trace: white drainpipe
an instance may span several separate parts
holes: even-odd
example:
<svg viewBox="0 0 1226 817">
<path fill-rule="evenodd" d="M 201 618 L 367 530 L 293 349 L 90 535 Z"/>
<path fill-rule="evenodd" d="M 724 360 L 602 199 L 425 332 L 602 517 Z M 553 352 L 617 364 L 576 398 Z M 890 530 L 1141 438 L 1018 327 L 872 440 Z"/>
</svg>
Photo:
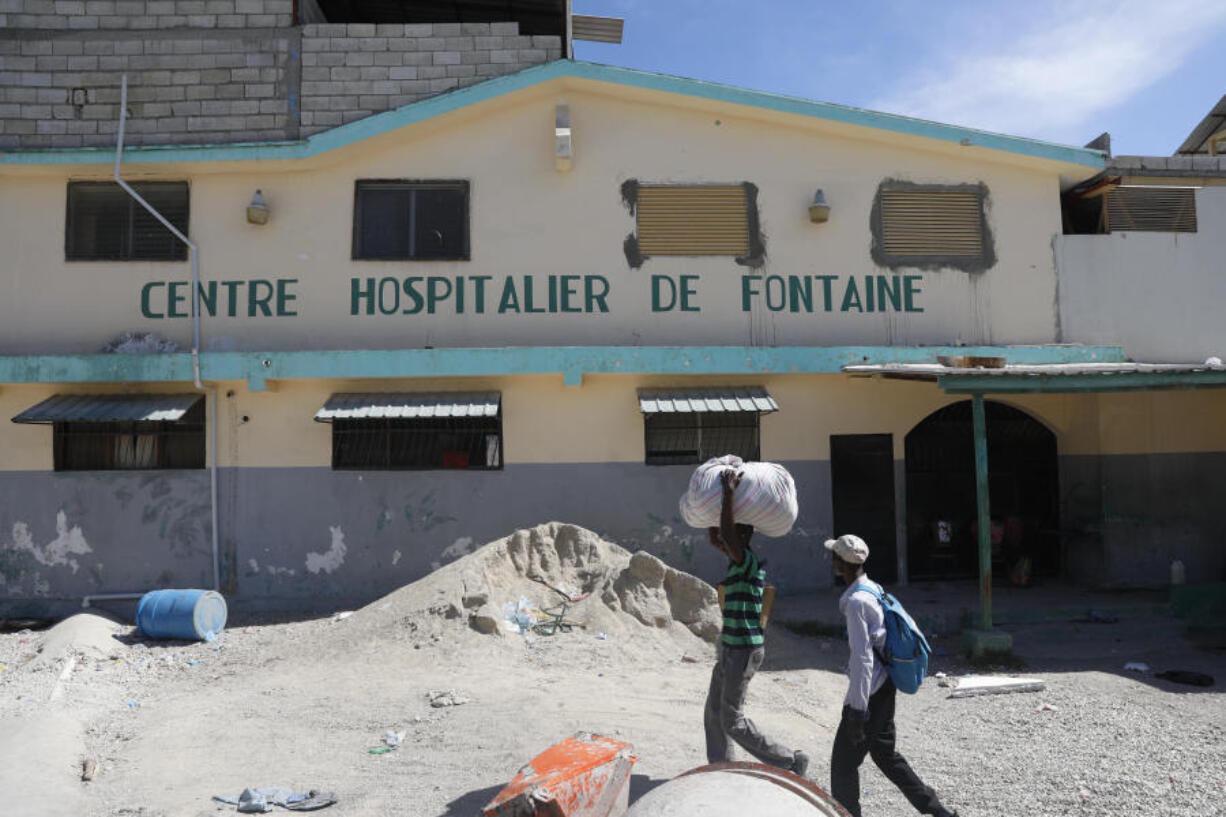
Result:
<svg viewBox="0 0 1226 817">
<path fill-rule="evenodd" d="M 115 182 L 175 236 L 188 247 L 192 274 L 192 294 L 193 344 L 191 351 L 194 387 L 208 395 L 210 406 L 210 488 L 213 568 L 213 590 L 220 591 L 220 576 L 217 486 L 217 428 L 218 422 L 216 388 L 205 385 L 201 380 L 199 359 L 201 332 L 200 307 L 199 251 L 197 245 L 177 228 L 142 197 L 121 177 L 120 171 L 124 141 L 127 106 L 127 78 L 125 73 L 122 78 L 119 128 L 113 175 Z M 92 599 L 128 599 L 142 597 L 144 593 L 89 594 L 83 598 L 82 607 L 88 608 Z"/>
</svg>

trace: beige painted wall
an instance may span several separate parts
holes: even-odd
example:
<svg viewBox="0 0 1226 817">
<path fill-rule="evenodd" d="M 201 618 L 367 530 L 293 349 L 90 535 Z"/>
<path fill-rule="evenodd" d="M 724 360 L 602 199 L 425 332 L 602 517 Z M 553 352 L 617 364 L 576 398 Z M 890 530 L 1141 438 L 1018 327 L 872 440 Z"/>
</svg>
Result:
<svg viewBox="0 0 1226 817">
<path fill-rule="evenodd" d="M 128 178 L 190 179 L 192 236 L 199 244 L 203 280 L 294 279 L 294 317 L 205 317 L 205 349 L 388 348 L 443 346 L 666 344 L 789 345 L 1000 343 L 1051 342 L 1056 333 L 1053 235 L 1059 232 L 1058 176 L 1071 166 L 864 128 L 611 86 L 560 83 L 536 87 L 302 162 L 201 163 L 180 167 L 128 164 Z M 885 273 L 870 261 L 869 214 L 876 187 L 886 177 L 925 183 L 985 183 L 990 190 L 990 218 L 999 263 L 981 276 L 950 270 L 921 272 L 920 313 L 771 313 L 759 298 L 750 312 L 741 311 L 741 279 L 747 270 L 727 258 L 654 258 L 641 269 L 629 270 L 621 245 L 635 222 L 620 200 L 620 184 L 629 178 L 657 182 L 753 182 L 757 187 L 768 261 L 758 274 L 862 276 Z M 92 352 L 124 330 L 154 331 L 190 345 L 190 319 L 142 319 L 139 293 L 146 282 L 190 279 L 188 263 L 64 263 L 66 181 L 109 177 L 110 165 L 25 168 L 0 168 L 0 238 L 7 252 L 0 274 L 0 354 Z M 462 178 L 471 180 L 472 260 L 467 262 L 355 262 L 350 259 L 354 180 L 365 178 Z M 351 315 L 350 278 L 489 275 L 492 300 L 506 277 L 562 275 L 603 275 L 610 283 L 609 314 L 455 314 L 448 303 L 435 315 Z M 648 298 L 651 275 L 696 275 L 700 312 L 652 314 Z M 576 151 L 574 170 L 563 174 L 553 168 L 553 109 L 558 102 L 571 105 Z M 273 213 L 265 227 L 246 224 L 245 207 L 256 188 L 262 189 Z M 817 187 L 823 188 L 833 211 L 827 224 L 809 223 L 806 207 Z"/>
<path fill-rule="evenodd" d="M 601 375 L 585 377 L 582 387 L 564 386 L 560 375 L 406 381 L 274 381 L 269 391 L 251 392 L 239 381 L 218 386 L 218 464 L 224 467 L 329 467 L 331 427 L 312 418 L 334 391 L 498 390 L 502 395 L 506 463 L 548 463 L 642 462 L 644 426 L 637 402 L 637 387 L 678 386 L 678 379 L 653 376 Z M 905 435 L 931 412 L 963 398 L 944 395 L 932 384 L 830 375 L 689 378 L 684 385 L 764 385 L 780 405 L 780 411 L 762 418 L 762 457 L 769 460 L 828 460 L 830 436 L 835 434 L 892 433 L 896 459 L 903 459 Z M 1202 391 L 1118 395 L 1031 395 L 1001 400 L 1036 417 L 1056 434 L 1060 455 L 1171 453 L 1226 450 L 1226 431 L 1219 419 L 1226 414 L 1226 391 Z M 52 433 L 49 425 L 16 425 L 6 420 L 56 392 L 113 393 L 122 389 L 99 387 L 10 386 L 0 389 L 0 471 L 52 469 Z M 171 384 L 162 391 L 190 391 L 190 384 Z"/>
</svg>

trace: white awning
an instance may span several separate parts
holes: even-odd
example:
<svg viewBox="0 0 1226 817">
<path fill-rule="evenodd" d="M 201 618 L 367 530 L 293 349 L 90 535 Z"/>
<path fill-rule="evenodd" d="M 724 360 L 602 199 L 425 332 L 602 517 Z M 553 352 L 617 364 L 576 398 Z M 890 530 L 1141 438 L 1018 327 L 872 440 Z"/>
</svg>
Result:
<svg viewBox="0 0 1226 817">
<path fill-rule="evenodd" d="M 700 412 L 745 412 L 768 413 L 778 411 L 779 407 L 764 387 L 757 386 L 743 387 L 665 388 L 644 388 L 638 390 L 640 410 L 645 414 Z"/>
<path fill-rule="evenodd" d="M 428 393 L 335 393 L 316 414 L 314 420 L 322 422 L 330 422 L 337 419 L 409 419 L 483 417 L 497 417 L 500 406 L 500 392 L 436 392 Z"/>
</svg>

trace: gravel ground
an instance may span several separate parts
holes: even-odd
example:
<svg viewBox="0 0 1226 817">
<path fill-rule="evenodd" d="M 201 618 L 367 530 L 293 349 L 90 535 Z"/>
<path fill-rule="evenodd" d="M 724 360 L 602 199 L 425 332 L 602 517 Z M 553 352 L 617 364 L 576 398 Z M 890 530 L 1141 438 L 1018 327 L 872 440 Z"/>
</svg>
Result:
<svg viewBox="0 0 1226 817">
<path fill-rule="evenodd" d="M 400 814 L 472 817 L 537 751 L 582 728 L 632 742 L 640 759 L 632 777 L 632 798 L 704 761 L 701 711 L 713 655 L 711 646 L 674 620 L 647 626 L 622 610 L 614 616 L 595 596 L 573 606 L 574 616 L 600 625 L 529 642 L 517 634 L 482 635 L 449 616 L 439 588 L 425 579 L 347 617 L 290 621 L 238 616 L 217 644 L 144 641 L 128 625 L 95 618 L 71 620 L 52 644 L 47 633 L 0 634 L 0 779 L 7 817 L 180 817 L 234 813 L 209 802 L 210 795 L 269 785 L 334 790 L 341 802 L 320 814 L 354 817 Z M 898 745 L 921 777 L 964 817 L 1035 815 L 1226 815 L 1226 653 L 1189 646 L 1180 621 L 1157 617 L 1102 624 L 1058 623 L 1011 628 L 1026 668 L 1011 673 L 1045 680 L 1046 691 L 955 699 L 932 679 L 914 696 L 898 696 Z M 772 625 L 766 666 L 750 687 L 746 711 L 765 730 L 813 756 L 810 776 L 826 787 L 829 751 L 845 685 L 846 646 L 836 638 L 800 636 Z M 914 813 L 869 761 L 862 770 L 863 814 L 878 817 Z M 1219 683 L 1205 690 L 1123 670 L 1126 661 L 1211 673 Z M 369 754 L 388 730 L 406 732 L 403 746 L 385 755 Z M 973 670 L 952 657 L 940 656 L 931 669 L 957 676 Z M 495 580 L 492 606 L 515 600 L 521 589 Z M 101 769 L 93 782 L 79 781 L 84 758 L 98 759 Z M 433 707 L 430 695 L 450 690 L 458 706 Z"/>
</svg>

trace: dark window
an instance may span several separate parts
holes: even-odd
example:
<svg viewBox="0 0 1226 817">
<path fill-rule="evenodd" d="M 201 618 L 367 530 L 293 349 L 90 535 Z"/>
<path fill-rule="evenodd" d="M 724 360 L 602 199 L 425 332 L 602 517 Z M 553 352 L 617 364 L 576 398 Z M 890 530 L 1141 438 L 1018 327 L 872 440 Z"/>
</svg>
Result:
<svg viewBox="0 0 1226 817">
<path fill-rule="evenodd" d="M 338 470 L 414 470 L 447 469 L 492 470 L 502 468 L 502 439 L 501 414 L 491 417 L 460 417 L 405 419 L 338 419 L 333 421 L 332 440 L 332 466 Z"/>
<path fill-rule="evenodd" d="M 187 256 L 187 246 L 117 184 L 106 182 L 69 182 L 66 229 L 66 260 L 73 261 L 120 260 L 183 261 Z M 188 234 L 189 214 L 189 188 L 187 182 L 145 182 L 131 184 L 134 190 L 184 234 Z"/>
<path fill-rule="evenodd" d="M 759 460 L 760 416 L 757 412 L 686 412 L 644 414 L 645 433 L 646 465 L 698 464 L 718 455 L 733 454 L 747 461 Z"/>
<path fill-rule="evenodd" d="M 104 422 L 54 422 L 54 469 L 58 471 L 140 470 L 151 469 L 200 469 L 205 467 L 205 447 L 204 408 L 201 400 L 178 421 Z"/>
<path fill-rule="evenodd" d="M 361 260 L 469 260 L 468 210 L 468 181 L 360 181 L 356 184 L 353 241 L 353 258 Z"/>
</svg>

